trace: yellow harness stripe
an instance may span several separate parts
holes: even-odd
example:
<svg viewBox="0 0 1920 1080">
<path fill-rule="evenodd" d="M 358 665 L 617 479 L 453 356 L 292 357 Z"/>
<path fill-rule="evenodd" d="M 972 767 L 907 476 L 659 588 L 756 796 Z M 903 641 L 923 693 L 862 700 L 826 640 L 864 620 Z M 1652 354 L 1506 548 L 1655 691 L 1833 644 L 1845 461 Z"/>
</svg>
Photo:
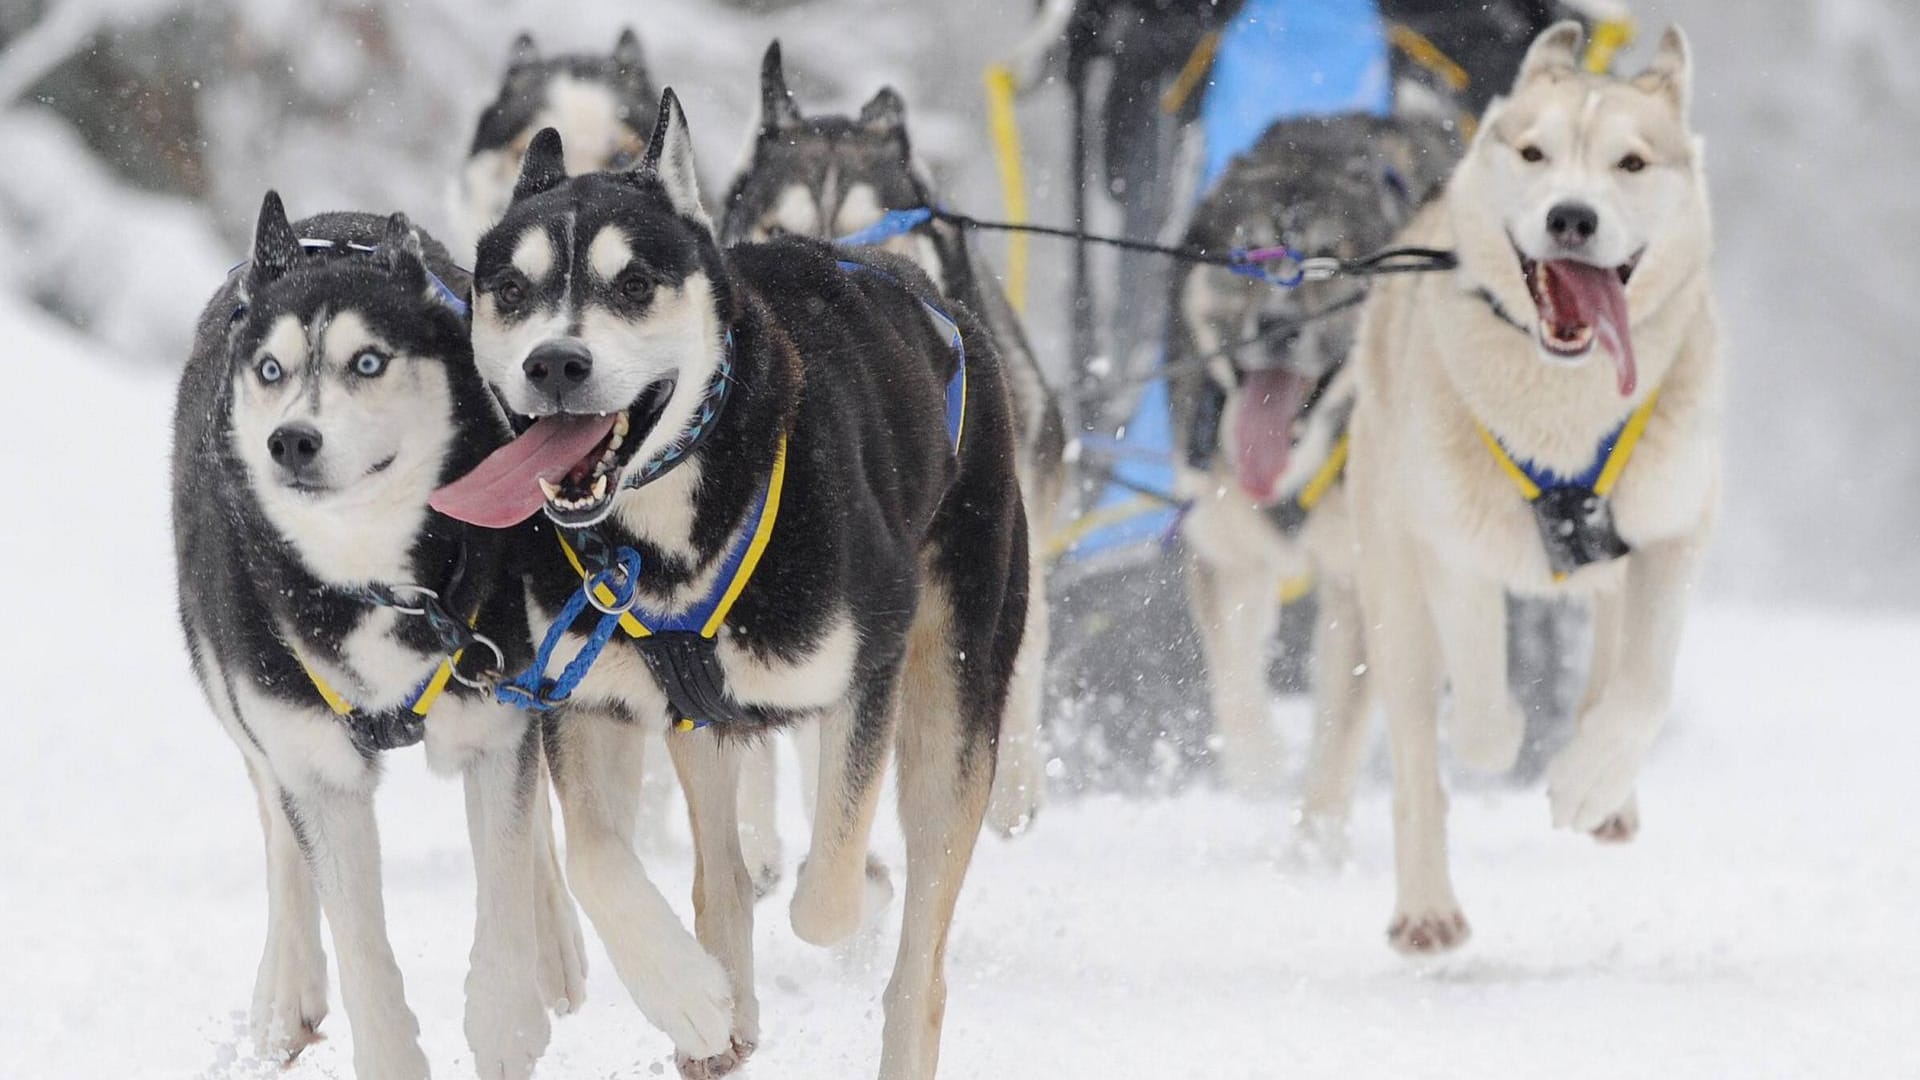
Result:
<svg viewBox="0 0 1920 1080">
<path fill-rule="evenodd" d="M 702 638 L 712 639 L 723 624 L 726 616 L 754 573 L 772 534 L 780 505 L 787 457 L 787 435 L 783 432 L 779 442 L 766 497 L 756 530 L 741 564 L 728 588 L 701 631 Z"/>
<path fill-rule="evenodd" d="M 1623 429 L 1614 449 L 1595 484 L 1595 494 L 1602 496 L 1608 495 L 1623 473 L 1637 443 L 1640 439 L 1648 423 L 1659 394 L 1657 387 L 1632 415 Z"/>
<path fill-rule="evenodd" d="M 409 707 L 411 712 L 420 717 L 426 717 L 445 689 L 464 650 L 460 650 L 441 663 L 430 680 L 423 686 L 419 694 Z M 323 700 L 337 716 L 351 716 L 357 708 L 336 691 L 312 666 L 296 654 L 296 659 Z"/>
<path fill-rule="evenodd" d="M 1342 473 L 1348 457 L 1350 445 L 1350 436 L 1343 432 L 1330 452 L 1327 460 L 1306 486 L 1298 498 L 1298 503 L 1303 510 L 1310 511 L 1321 501 Z"/>
<path fill-rule="evenodd" d="M 1164 114 L 1171 115 L 1178 113 L 1209 70 L 1216 53 L 1220 38 L 1220 31 L 1211 31 L 1204 36 L 1196 44 L 1175 80 L 1163 96 L 1159 106 Z"/>
<path fill-rule="evenodd" d="M 1659 397 L 1657 387 L 1629 417 L 1606 460 L 1593 488 L 1595 495 L 1607 496 L 1623 474 L 1649 422 Z M 1476 421 L 1476 430 L 1498 464 L 1529 502 L 1537 498 L 1543 493 L 1539 487 L 1514 460 L 1486 426 Z"/>
<path fill-rule="evenodd" d="M 590 576 L 577 554 L 557 528 L 554 533 L 566 558 L 574 570 L 584 581 Z M 643 638 L 651 635 L 651 631 L 629 612 L 622 614 L 619 624 L 624 631 L 634 638 Z M 605 584 L 595 586 L 594 595 L 602 604 L 611 605 L 617 598 Z"/>
<path fill-rule="evenodd" d="M 355 711 L 354 706 L 336 691 L 301 657 L 296 652 L 295 657 L 322 699 L 335 714 L 342 716 L 349 716 Z"/>
<path fill-rule="evenodd" d="M 1025 190 L 1020 141 L 1014 104 L 1015 86 L 1012 72 L 1003 65 L 994 65 L 984 73 L 989 110 L 990 135 L 993 142 L 1007 220 L 1013 223 L 1026 223 L 1028 211 Z M 1010 302 L 1017 312 L 1024 312 L 1028 271 L 1029 237 L 1023 233 L 1011 233 L 1007 242 L 1007 286 Z"/>
<path fill-rule="evenodd" d="M 455 652 L 448 660 L 443 661 L 433 677 L 425 686 L 411 708 L 413 714 L 425 718 L 450 680 L 455 668 L 465 650 Z"/>
</svg>

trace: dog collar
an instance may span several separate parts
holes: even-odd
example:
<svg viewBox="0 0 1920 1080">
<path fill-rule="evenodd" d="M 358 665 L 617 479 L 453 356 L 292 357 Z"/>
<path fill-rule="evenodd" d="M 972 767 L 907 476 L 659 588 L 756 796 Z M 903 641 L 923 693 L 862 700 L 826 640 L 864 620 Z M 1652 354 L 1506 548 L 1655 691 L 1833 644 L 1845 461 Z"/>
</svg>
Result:
<svg viewBox="0 0 1920 1080">
<path fill-rule="evenodd" d="M 688 458 L 705 440 L 716 426 L 733 384 L 734 334 L 731 326 L 725 335 L 723 351 L 717 367 L 689 424 L 676 439 L 622 482 L 622 490 L 634 490 L 653 482 Z"/>
<path fill-rule="evenodd" d="M 1476 419 L 1475 426 L 1486 447 L 1532 509 L 1555 581 L 1563 581 L 1583 566 L 1615 559 L 1630 553 L 1631 548 L 1617 533 L 1611 512 L 1610 495 L 1627 466 L 1656 406 L 1659 394 L 1657 387 L 1637 408 L 1602 440 L 1591 463 L 1578 474 L 1562 475 L 1526 459 L 1515 457 L 1494 433 Z"/>
</svg>

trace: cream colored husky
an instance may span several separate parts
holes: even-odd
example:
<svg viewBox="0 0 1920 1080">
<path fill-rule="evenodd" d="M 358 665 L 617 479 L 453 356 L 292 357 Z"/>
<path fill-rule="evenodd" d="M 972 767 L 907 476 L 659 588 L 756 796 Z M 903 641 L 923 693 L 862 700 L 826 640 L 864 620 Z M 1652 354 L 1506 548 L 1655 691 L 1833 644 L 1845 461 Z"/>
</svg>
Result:
<svg viewBox="0 0 1920 1080">
<path fill-rule="evenodd" d="M 1549 767 L 1548 792 L 1554 824 L 1620 842 L 1637 831 L 1636 777 L 1667 712 L 1688 590 L 1715 516 L 1720 484 L 1721 365 L 1708 275 L 1711 235 L 1700 142 L 1689 129 L 1690 56 L 1684 35 L 1669 28 L 1648 68 L 1625 81 L 1580 70 L 1580 26 L 1563 22 L 1536 39 L 1509 96 L 1492 104 L 1444 196 L 1411 222 L 1403 242 L 1458 250 L 1459 271 L 1392 280 L 1373 291 L 1356 351 L 1359 381 L 1350 480 L 1359 549 L 1359 584 L 1375 684 L 1389 717 L 1394 774 L 1397 902 L 1388 937 L 1403 952 L 1437 952 L 1462 944 L 1469 932 L 1449 876 L 1437 735 L 1442 691 L 1451 686 L 1450 731 L 1456 755 L 1477 768 L 1506 769 L 1520 748 L 1523 716 L 1508 696 L 1503 594 L 1568 592 L 1592 599 L 1596 647 L 1576 737 Z"/>
</svg>

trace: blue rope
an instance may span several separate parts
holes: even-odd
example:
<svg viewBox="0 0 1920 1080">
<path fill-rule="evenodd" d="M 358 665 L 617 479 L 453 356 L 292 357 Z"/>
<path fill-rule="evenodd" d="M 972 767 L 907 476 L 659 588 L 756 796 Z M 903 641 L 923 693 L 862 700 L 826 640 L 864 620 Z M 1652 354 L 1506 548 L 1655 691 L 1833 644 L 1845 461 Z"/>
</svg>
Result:
<svg viewBox="0 0 1920 1080">
<path fill-rule="evenodd" d="M 588 576 L 551 623 L 529 668 L 497 687 L 496 696 L 500 702 L 518 708 L 545 712 L 565 703 L 596 662 L 618 625 L 622 615 L 633 603 L 641 570 L 641 558 L 633 548 L 622 547 L 613 554 L 619 565 L 605 567 Z M 560 641 L 588 605 L 593 590 L 604 584 L 614 594 L 613 613 L 604 613 L 583 647 L 556 679 L 548 680 L 544 673 Z M 625 570 L 623 594 L 615 572 Z"/>
</svg>

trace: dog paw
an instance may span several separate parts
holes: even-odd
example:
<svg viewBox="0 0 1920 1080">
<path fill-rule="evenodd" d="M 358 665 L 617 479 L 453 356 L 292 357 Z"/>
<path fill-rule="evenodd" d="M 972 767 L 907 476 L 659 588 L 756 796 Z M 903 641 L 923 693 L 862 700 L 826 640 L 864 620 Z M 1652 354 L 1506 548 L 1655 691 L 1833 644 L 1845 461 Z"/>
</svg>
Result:
<svg viewBox="0 0 1920 1080">
<path fill-rule="evenodd" d="M 1645 750 L 1639 743 L 1625 739 L 1581 733 L 1555 758 L 1548 768 L 1548 792 L 1554 826 L 1588 832 L 1599 830 L 1607 821 L 1625 810 L 1632 797 Z"/>
<path fill-rule="evenodd" d="M 1042 757 L 1037 747 L 1003 742 L 985 820 L 1000 835 L 1010 838 L 1020 836 L 1030 829 L 1044 802 L 1046 791 L 1046 779 Z"/>
<path fill-rule="evenodd" d="M 675 950 L 679 955 L 665 964 L 655 977 L 640 985 L 629 984 L 637 1004 L 647 1019 L 669 1036 L 678 1054 L 690 1060 L 705 1060 L 725 1055 L 729 1050 L 734 1021 L 734 1003 L 726 973 L 721 964 L 689 937 Z"/>
<path fill-rule="evenodd" d="M 1301 870 L 1324 873 L 1336 871 L 1348 864 L 1351 856 L 1351 845 L 1347 821 L 1342 816 L 1317 812 L 1308 809 L 1302 812 L 1294 831 L 1289 863 Z"/>
<path fill-rule="evenodd" d="M 537 946 L 536 983 L 541 998 L 556 1016 L 577 1013 L 585 1005 L 587 962 L 583 935 L 574 903 L 556 869 L 554 878 L 546 883 L 536 904 L 536 940 Z"/>
<path fill-rule="evenodd" d="M 1471 936 L 1470 928 L 1462 913 L 1455 907 L 1445 910 L 1432 910 L 1413 913 L 1400 912 L 1396 914 L 1388 929 L 1389 944 L 1397 952 L 1408 956 L 1436 955 L 1450 951 L 1464 944 Z"/>
<path fill-rule="evenodd" d="M 1516 762 L 1525 737 L 1526 721 L 1524 712 L 1516 702 L 1503 697 L 1498 706 L 1469 710 L 1460 708 L 1456 701 L 1449 735 L 1455 755 L 1468 766 L 1487 772 L 1500 773 L 1510 770 Z"/>
<path fill-rule="evenodd" d="M 770 824 L 766 829 L 743 823 L 740 828 L 742 855 L 752 883 L 753 896 L 756 901 L 767 897 L 777 890 L 784 873 L 784 857 L 778 835 L 767 835 L 771 830 Z"/>
<path fill-rule="evenodd" d="M 316 950 L 288 941 L 270 940 L 258 973 L 250 1017 L 251 1032 L 256 1051 L 262 1057 L 289 1065 L 309 1046 L 326 1038 L 317 1030 L 328 1012 L 326 957 Z"/>
<path fill-rule="evenodd" d="M 550 1041 L 551 1026 L 539 992 L 531 982 L 513 990 L 504 989 L 513 981 L 510 973 L 496 969 L 484 972 L 477 968 L 467 979 L 468 997 L 464 1029 L 478 1075 L 489 1080 L 527 1080 Z"/>
<path fill-rule="evenodd" d="M 1637 836 L 1641 823 L 1636 799 L 1630 796 L 1628 802 L 1618 811 L 1604 820 L 1590 832 L 1595 841 L 1604 844 L 1624 844 L 1632 842 Z"/>
<path fill-rule="evenodd" d="M 799 883 L 790 906 L 790 921 L 797 936 L 808 943 L 823 947 L 836 945 L 848 940 L 863 926 L 869 924 L 891 903 L 894 893 L 888 869 L 875 856 L 868 854 L 861 877 L 850 890 L 843 883 L 823 881 L 819 874 L 809 874 L 809 864 L 802 863 Z"/>
<path fill-rule="evenodd" d="M 695 1058 L 682 1054 L 676 1056 L 676 1065 L 681 1076 L 686 1080 L 709 1080 L 729 1075 L 745 1063 L 754 1051 L 756 1044 L 736 1036 L 731 1039 L 728 1049 L 719 1054 L 704 1058 Z"/>
</svg>

